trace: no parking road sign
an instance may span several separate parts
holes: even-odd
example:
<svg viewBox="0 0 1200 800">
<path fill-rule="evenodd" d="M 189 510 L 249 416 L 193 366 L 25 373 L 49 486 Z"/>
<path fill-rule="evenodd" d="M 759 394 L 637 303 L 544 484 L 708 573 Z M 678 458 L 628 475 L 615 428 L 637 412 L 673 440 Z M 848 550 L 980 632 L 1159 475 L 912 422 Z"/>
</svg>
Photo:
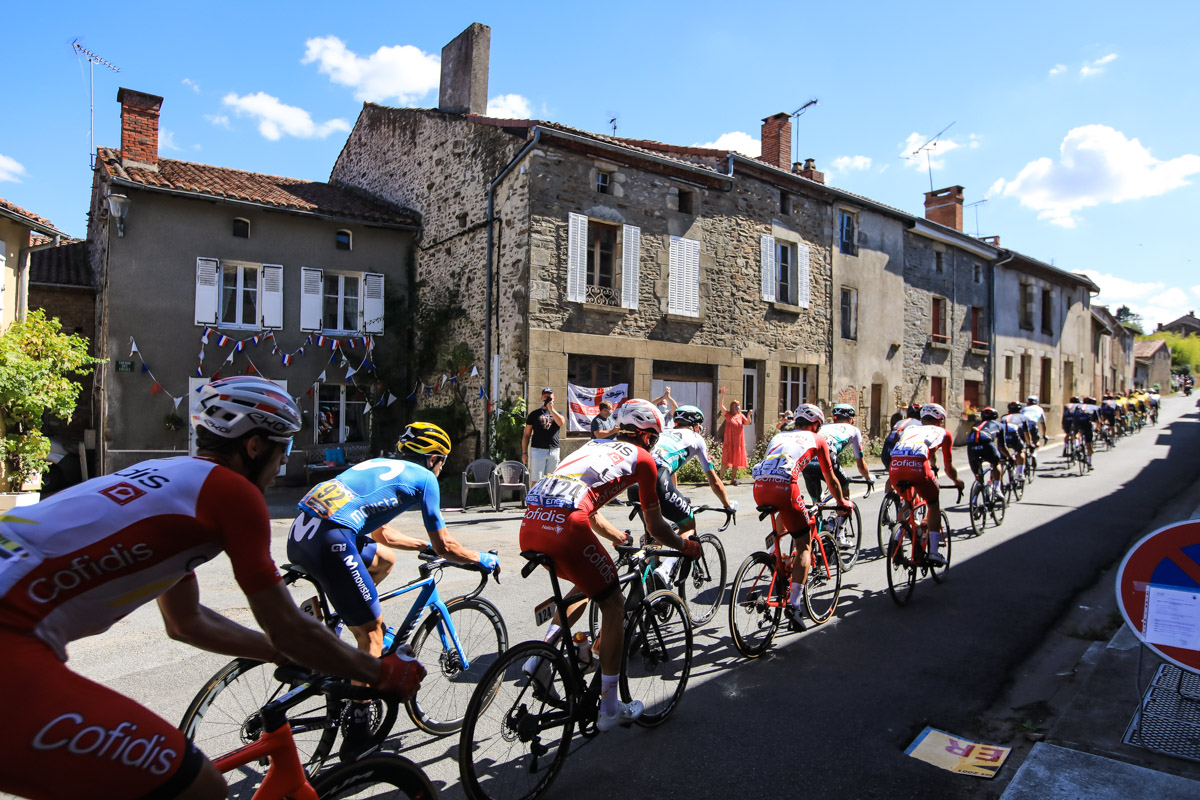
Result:
<svg viewBox="0 0 1200 800">
<path fill-rule="evenodd" d="M 1116 588 L 1118 604 L 1126 622 L 1140 640 L 1164 659 L 1188 671 L 1200 674 L 1200 519 L 1168 525 L 1144 537 L 1127 553 L 1118 571 Z"/>
</svg>

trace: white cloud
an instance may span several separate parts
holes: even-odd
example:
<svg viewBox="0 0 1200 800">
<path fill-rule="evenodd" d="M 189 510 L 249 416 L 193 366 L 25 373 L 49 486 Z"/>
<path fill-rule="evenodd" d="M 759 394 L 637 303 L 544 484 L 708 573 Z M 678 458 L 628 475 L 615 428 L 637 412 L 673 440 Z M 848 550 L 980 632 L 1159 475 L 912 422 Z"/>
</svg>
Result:
<svg viewBox="0 0 1200 800">
<path fill-rule="evenodd" d="M 351 126 L 343 119 L 332 119 L 322 123 L 315 123 L 308 111 L 284 104 L 277 98 L 262 92 L 241 96 L 231 92 L 223 98 L 223 103 L 240 115 L 245 114 L 257 119 L 260 133 L 269 140 L 276 141 L 287 135 L 303 138 L 324 138 L 334 131 L 348 132 Z"/>
<path fill-rule="evenodd" d="M 969 149 L 976 149 L 980 147 L 982 143 L 982 136 L 977 134 L 971 133 L 968 137 L 968 141 L 967 145 Z"/>
<path fill-rule="evenodd" d="M 706 143 L 696 143 L 691 146 L 695 147 L 706 148 L 737 152 L 748 157 L 757 158 L 761 155 L 761 141 L 754 138 L 749 134 L 739 131 L 735 131 L 722 134 L 715 141 Z"/>
<path fill-rule="evenodd" d="M 960 142 L 949 138 L 940 138 L 917 155 L 912 154 L 929 141 L 929 136 L 915 132 L 910 134 L 901 146 L 901 157 L 905 158 L 910 167 L 919 171 L 926 171 L 927 169 L 938 170 L 945 166 L 945 160 L 939 157 L 963 146 Z M 928 164 L 926 153 L 928 154 Z"/>
<path fill-rule="evenodd" d="M 1187 293 L 1181 288 L 1168 286 L 1160 281 L 1139 282 L 1104 273 L 1092 271 L 1082 271 L 1102 289 L 1092 303 L 1108 306 L 1114 313 L 1121 305 L 1126 305 L 1135 313 L 1142 317 L 1144 326 L 1147 330 L 1152 330 L 1158 322 L 1166 323 L 1186 314 L 1191 307 Z M 1192 289 L 1200 297 L 1200 285 Z"/>
<path fill-rule="evenodd" d="M 181 82 L 183 85 L 191 87 L 194 92 L 199 93 L 201 88 L 194 82 L 188 78 L 184 78 Z"/>
<path fill-rule="evenodd" d="M 1200 171 L 1200 155 L 1187 154 L 1168 161 L 1156 160 L 1137 138 L 1127 139 L 1123 133 L 1105 125 L 1088 125 L 1071 130 L 1060 145 L 1060 157 L 1057 163 L 1046 157 L 1029 162 L 1012 181 L 998 179 L 988 191 L 988 196 L 1015 197 L 1023 205 L 1037 211 L 1038 218 L 1066 228 L 1074 228 L 1078 220 L 1074 213 L 1087 207 L 1161 195 L 1188 184 L 1187 177 Z"/>
<path fill-rule="evenodd" d="M 1200 284 L 1194 286 L 1192 285 L 1191 290 L 1196 297 L 1200 299 Z"/>
<path fill-rule="evenodd" d="M 213 124 L 227 129 L 231 128 L 230 120 L 227 115 L 221 115 L 205 114 L 204 118 Z"/>
<path fill-rule="evenodd" d="M 1049 76 L 1056 76 L 1062 74 L 1066 72 L 1068 68 L 1066 64 L 1057 64 L 1049 70 Z"/>
<path fill-rule="evenodd" d="M 22 177 L 27 173 L 25 167 L 14 159 L 10 157 L 0 154 L 0 182 L 20 182 Z"/>
<path fill-rule="evenodd" d="M 1104 66 L 1119 58 L 1116 53 L 1111 53 L 1091 62 L 1087 62 L 1081 67 L 1080 72 L 1081 77 L 1090 77 L 1104 73 Z"/>
<path fill-rule="evenodd" d="M 391 100 L 403 105 L 411 104 L 438 87 L 440 82 L 440 56 L 426 53 L 411 44 L 380 48 L 373 54 L 365 58 L 353 53 L 336 35 L 307 39 L 303 64 L 318 62 L 320 73 L 329 75 L 333 82 L 355 88 L 355 98 L 362 101 L 382 102 Z"/>
<path fill-rule="evenodd" d="M 870 157 L 859 155 L 854 156 L 841 156 L 837 157 L 831 161 L 833 169 L 838 171 L 869 170 L 872 165 L 872 161 Z"/>
<path fill-rule="evenodd" d="M 504 94 L 492 98 L 488 101 L 486 111 L 487 116 L 505 119 L 530 119 L 532 115 L 530 100 L 518 94 Z"/>
<path fill-rule="evenodd" d="M 183 149 L 176 143 L 174 131 L 164 130 L 161 131 L 159 139 L 159 151 L 166 150 L 180 151 Z"/>
</svg>

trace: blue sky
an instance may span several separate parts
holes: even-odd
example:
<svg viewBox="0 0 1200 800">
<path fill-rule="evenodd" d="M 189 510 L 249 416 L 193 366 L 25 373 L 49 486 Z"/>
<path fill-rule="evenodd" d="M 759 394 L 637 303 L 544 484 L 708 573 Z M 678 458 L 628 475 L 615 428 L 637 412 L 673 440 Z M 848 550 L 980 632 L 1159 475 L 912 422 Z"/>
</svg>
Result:
<svg viewBox="0 0 1200 800">
<path fill-rule="evenodd" d="M 125 3 L 99 14 L 94 3 L 57 2 L 52 13 L 27 3 L 7 12 L 2 100 L 11 117 L 0 137 L 0 196 L 43 216 L 74 236 L 85 233 L 89 186 L 87 65 L 69 47 L 74 37 L 122 70 L 95 69 L 96 144 L 119 147 L 118 86 L 163 95 L 161 156 L 325 181 L 364 98 L 391 105 L 436 106 L 440 47 L 474 20 L 493 28 L 489 95 L 496 110 L 603 132 L 615 114 L 619 135 L 684 144 L 720 143 L 757 155 L 761 118 L 819 99 L 797 122 L 795 160 L 814 157 L 830 183 L 918 214 L 930 185 L 925 160 L 901 157 L 952 122 L 933 153 L 933 186 L 964 185 L 967 203 L 988 200 L 964 213 L 967 232 L 1001 236 L 1002 244 L 1067 269 L 1088 272 L 1102 286 L 1101 302 L 1129 304 L 1152 324 L 1200 308 L 1200 256 L 1192 255 L 1193 216 L 1200 207 L 1200 56 L 1195 41 L 1200 2 L 1148 3 L 1053 2 L 989 4 L 803 3 L 762 1 L 744 9 L 709 2 L 529 5 L 485 3 Z"/>
</svg>

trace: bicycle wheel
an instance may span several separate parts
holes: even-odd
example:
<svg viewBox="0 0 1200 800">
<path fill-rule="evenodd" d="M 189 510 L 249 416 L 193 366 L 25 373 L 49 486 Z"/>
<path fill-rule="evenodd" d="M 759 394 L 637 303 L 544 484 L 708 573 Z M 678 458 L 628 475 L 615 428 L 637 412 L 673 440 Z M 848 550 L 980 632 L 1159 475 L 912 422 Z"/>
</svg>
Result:
<svg viewBox="0 0 1200 800">
<path fill-rule="evenodd" d="M 486 671 L 508 647 L 506 627 L 498 609 L 489 602 L 480 598 L 457 598 L 446 603 L 450 621 L 469 664 L 467 669 L 463 669 L 462 661 L 449 636 L 438 625 L 444 625 L 442 614 L 436 611 L 427 616 L 418 626 L 411 643 L 415 656 L 426 667 L 427 674 L 417 695 L 405 704 L 409 716 L 417 727 L 427 732 L 440 735 L 458 731 L 476 686 Z"/>
<path fill-rule="evenodd" d="M 811 555 L 811 567 L 808 579 L 803 589 L 803 598 L 808 614 L 814 623 L 821 624 L 830 619 L 835 611 L 840 594 L 842 575 L 842 562 L 837 556 L 837 544 L 829 534 L 821 534 L 813 543 Z"/>
<path fill-rule="evenodd" d="M 781 588 L 775 589 L 776 598 L 771 597 L 774 581 L 774 557 L 764 552 L 754 552 L 742 563 L 734 577 L 729 605 L 729 616 L 731 636 L 735 647 L 744 657 L 751 658 L 759 657 L 770 646 L 779 624 L 782 612 L 782 604 L 786 599 Z"/>
<path fill-rule="evenodd" d="M 985 506 L 994 526 L 999 526 L 1003 523 L 1005 516 L 1007 503 L 1002 492 L 993 485 L 986 488 L 984 492 L 986 499 Z"/>
<path fill-rule="evenodd" d="M 858 560 L 861 547 L 862 530 L 861 513 L 857 503 L 848 515 L 841 520 L 841 524 L 838 530 L 837 546 L 843 572 L 848 572 L 854 567 Z"/>
<path fill-rule="evenodd" d="M 913 534 L 908 522 L 899 522 L 888 544 L 887 559 L 887 574 L 889 591 L 895 603 L 900 606 L 906 605 L 914 589 L 916 580 L 916 572 Z"/>
<path fill-rule="evenodd" d="M 693 634 L 687 608 L 677 595 L 667 590 L 661 590 L 648 595 L 626 626 L 620 681 L 622 701 L 639 700 L 644 704 L 644 712 L 637 722 L 643 727 L 654 727 L 665 721 L 675 708 L 687 685 L 692 660 Z"/>
<path fill-rule="evenodd" d="M 286 693 L 291 687 L 274 679 L 275 665 L 251 659 L 236 659 L 218 670 L 191 702 L 178 727 L 201 751 L 212 757 L 223 755 L 258 739 L 261 734 L 261 708 Z M 327 759 L 337 734 L 341 703 L 319 695 L 288 710 L 288 719 L 299 756 L 307 775 L 314 775 Z M 252 763 L 240 769 L 238 775 L 251 782 L 246 796 L 253 793 L 253 787 L 265 776 L 266 764 L 257 767 Z"/>
<path fill-rule="evenodd" d="M 676 584 L 680 595 L 685 601 L 690 619 L 694 626 L 703 625 L 711 620 L 719 607 L 723 597 L 727 574 L 726 557 L 720 540 L 715 534 L 703 534 L 696 537 L 701 546 L 701 555 L 696 561 L 689 563 L 682 559 L 677 564 L 682 576 Z"/>
<path fill-rule="evenodd" d="M 1010 464 L 1005 469 L 1009 492 L 1009 495 L 1014 503 L 1022 500 L 1024 492 L 1024 488 L 1022 482 L 1018 476 L 1015 466 Z"/>
<path fill-rule="evenodd" d="M 969 511 L 973 532 L 978 536 L 985 531 L 988 519 L 988 492 L 985 484 L 981 484 L 977 479 L 973 484 L 970 492 L 969 505 Z M 985 472 L 985 481 L 987 477 Z"/>
<path fill-rule="evenodd" d="M 565 659 L 559 650 L 543 642 L 530 641 L 522 643 L 505 652 L 486 672 L 471 698 L 459 739 L 458 754 L 461 781 L 467 796 L 475 800 L 532 800 L 544 794 L 554 780 L 567 756 L 576 713 L 575 694 Z M 539 659 L 533 675 L 524 672 L 525 663 L 532 658 Z"/>
<path fill-rule="evenodd" d="M 1038 465 L 1037 454 L 1037 448 L 1034 446 L 1027 457 L 1026 471 L 1027 481 L 1031 484 L 1036 478 Z"/>
<path fill-rule="evenodd" d="M 889 493 L 885 496 L 880 508 L 877 525 L 877 542 L 879 555 L 881 559 L 886 555 L 888 545 L 900 519 L 900 514 L 899 510 L 900 502 L 899 496 L 893 493 Z"/>
<path fill-rule="evenodd" d="M 1075 459 L 1078 475 L 1081 476 L 1086 473 L 1086 464 L 1087 460 L 1086 451 L 1082 446 L 1077 448 L 1075 454 Z"/>
<path fill-rule="evenodd" d="M 436 789 L 422 770 L 409 759 L 396 755 L 376 755 L 343 765 L 326 772 L 312 782 L 312 787 L 321 800 L 348 800 L 352 798 L 406 798 L 410 800 L 435 800 L 438 796 Z"/>
<path fill-rule="evenodd" d="M 951 557 L 952 536 L 948 518 L 945 512 L 941 511 L 942 527 L 942 532 L 940 552 L 946 562 L 944 566 L 940 567 L 928 567 L 929 573 L 935 582 L 942 583 L 945 579 L 946 573 L 950 567 Z"/>
</svg>

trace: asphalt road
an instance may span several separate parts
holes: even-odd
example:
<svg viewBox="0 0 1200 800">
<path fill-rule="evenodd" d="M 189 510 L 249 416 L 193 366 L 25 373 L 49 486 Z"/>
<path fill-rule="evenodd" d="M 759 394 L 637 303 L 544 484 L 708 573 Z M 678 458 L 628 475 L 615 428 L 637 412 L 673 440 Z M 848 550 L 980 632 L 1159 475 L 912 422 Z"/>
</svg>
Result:
<svg viewBox="0 0 1200 800">
<path fill-rule="evenodd" d="M 1042 451 L 1042 473 L 1000 528 L 973 539 L 964 509 L 949 509 L 952 528 L 968 531 L 954 540 L 952 565 L 945 585 L 921 579 L 907 608 L 897 608 L 888 595 L 883 565 L 873 547 L 879 494 L 861 502 L 868 551 L 846 580 L 834 621 L 800 634 L 780 633 L 770 653 L 752 663 L 740 658 L 729 643 L 725 608 L 696 637 L 692 674 L 686 694 L 671 721 L 655 730 L 617 730 L 586 743 L 579 740 L 549 796 L 579 799 L 611 797 L 618 792 L 658 798 L 823 796 L 834 798 L 983 798 L 995 796 L 986 781 L 945 772 L 905 756 L 903 750 L 926 724 L 970 737 L 976 716 L 1000 693 L 1010 671 L 1036 646 L 1073 597 L 1119 556 L 1165 501 L 1191 485 L 1200 473 L 1200 425 L 1190 400 L 1167 398 L 1161 424 L 1122 441 L 1114 452 L 1097 454 L 1095 471 L 1081 478 L 1065 471 L 1056 449 Z M 226 660 L 166 640 L 157 611 L 150 605 L 103 634 L 71 645 L 71 667 L 136 699 L 175 722 L 195 692 Z M 548 582 L 540 571 L 526 581 L 519 578 L 518 509 L 447 516 L 453 534 L 471 547 L 499 550 L 506 571 L 502 584 L 485 590 L 505 616 L 511 644 L 539 635 L 533 624 L 532 606 L 548 595 Z M 456 736 L 437 739 L 417 731 L 402 713 L 390 745 L 423 766 L 447 798 L 459 798 Z M 749 485 L 730 489 L 743 510 L 737 527 L 723 534 L 730 577 L 747 553 L 761 548 L 766 526 L 755 517 Z M 235 619 L 253 624 L 222 557 L 198 570 L 203 603 Z M 445 598 L 473 582 L 466 574 L 448 572 L 440 588 Z M 281 555 L 290 518 L 282 514 L 273 524 L 275 554 Z M 630 525 L 618 508 L 609 517 L 623 528 Z M 700 503 L 709 500 L 706 487 L 689 491 Z M 414 515 L 400 526 L 415 533 L 420 526 Z"/>
</svg>

